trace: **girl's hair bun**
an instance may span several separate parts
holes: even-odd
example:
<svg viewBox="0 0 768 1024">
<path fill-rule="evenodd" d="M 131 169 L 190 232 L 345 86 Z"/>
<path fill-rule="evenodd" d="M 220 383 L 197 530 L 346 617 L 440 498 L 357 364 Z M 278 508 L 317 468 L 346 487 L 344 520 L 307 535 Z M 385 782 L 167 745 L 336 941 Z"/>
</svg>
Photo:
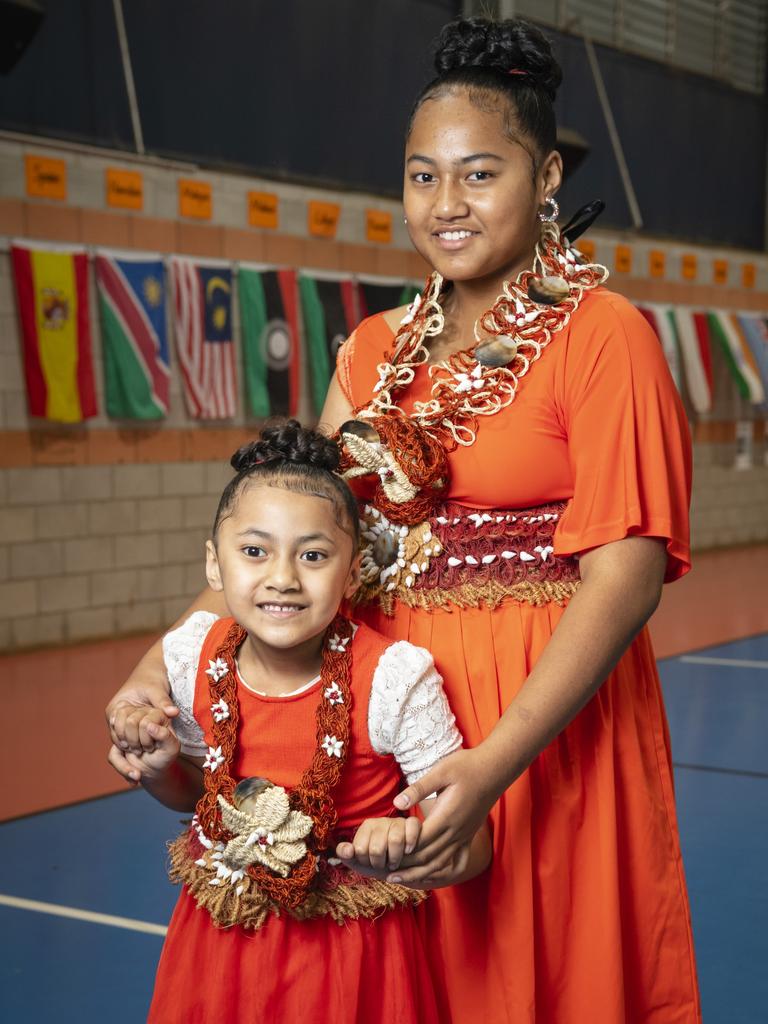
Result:
<svg viewBox="0 0 768 1024">
<path fill-rule="evenodd" d="M 472 69 L 494 70 L 503 74 L 519 76 L 520 82 L 543 90 L 553 102 L 562 79 L 562 72 L 552 53 L 550 43 L 539 29 L 522 19 L 509 19 L 497 22 L 482 18 L 458 19 L 446 25 L 439 36 L 435 56 L 435 67 L 439 78 L 456 71 Z"/>
<path fill-rule="evenodd" d="M 302 427 L 298 421 L 291 419 L 280 424 L 263 430 L 259 439 L 240 448 L 231 458 L 231 465 L 239 473 L 246 472 L 258 465 L 267 464 L 275 466 L 282 462 L 298 465 L 304 465 L 333 472 L 339 467 L 340 455 L 337 445 L 331 440 L 318 432 Z"/>
</svg>

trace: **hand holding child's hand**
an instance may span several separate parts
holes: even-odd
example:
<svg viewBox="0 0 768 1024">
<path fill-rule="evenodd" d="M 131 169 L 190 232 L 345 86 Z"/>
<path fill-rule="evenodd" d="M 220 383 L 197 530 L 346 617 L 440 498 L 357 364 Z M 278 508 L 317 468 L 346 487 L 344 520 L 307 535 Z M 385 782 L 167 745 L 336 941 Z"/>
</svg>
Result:
<svg viewBox="0 0 768 1024">
<path fill-rule="evenodd" d="M 351 842 L 340 843 L 337 847 L 336 854 L 347 866 L 361 874 L 379 877 L 386 877 L 386 872 L 398 869 L 404 854 L 410 854 L 415 849 L 421 832 L 422 822 L 416 817 L 384 818 L 368 819 L 361 824 Z"/>
<path fill-rule="evenodd" d="M 143 778 L 150 777 L 167 769 L 178 757 L 180 750 L 180 743 L 170 726 L 170 720 L 161 710 L 152 708 L 135 709 L 130 726 L 135 735 L 135 741 L 141 749 L 141 753 L 123 749 L 114 742 L 108 754 L 108 761 L 116 771 L 128 780 L 137 783 Z M 118 733 L 118 743 L 121 737 Z"/>
</svg>

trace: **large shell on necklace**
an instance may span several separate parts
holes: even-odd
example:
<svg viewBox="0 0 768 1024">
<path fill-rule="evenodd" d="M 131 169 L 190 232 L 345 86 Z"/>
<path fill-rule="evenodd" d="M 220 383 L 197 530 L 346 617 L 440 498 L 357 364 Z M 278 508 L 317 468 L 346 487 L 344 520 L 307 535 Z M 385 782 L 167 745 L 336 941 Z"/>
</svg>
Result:
<svg viewBox="0 0 768 1024">
<path fill-rule="evenodd" d="M 540 277 L 532 277 L 529 281 L 527 290 L 529 298 L 539 304 L 554 305 L 569 297 L 570 293 L 570 287 L 567 281 L 561 276 L 548 275 Z"/>
<path fill-rule="evenodd" d="M 376 443 L 380 442 L 380 437 L 378 433 L 370 423 L 360 419 L 351 419 L 346 421 L 342 424 L 339 432 L 342 437 L 345 434 L 352 434 L 370 443 Z"/>
<path fill-rule="evenodd" d="M 518 346 L 515 341 L 507 336 L 499 336 L 499 337 L 483 342 L 476 347 L 473 354 L 476 359 L 481 365 L 492 368 L 499 368 L 507 365 L 516 357 Z"/>
</svg>

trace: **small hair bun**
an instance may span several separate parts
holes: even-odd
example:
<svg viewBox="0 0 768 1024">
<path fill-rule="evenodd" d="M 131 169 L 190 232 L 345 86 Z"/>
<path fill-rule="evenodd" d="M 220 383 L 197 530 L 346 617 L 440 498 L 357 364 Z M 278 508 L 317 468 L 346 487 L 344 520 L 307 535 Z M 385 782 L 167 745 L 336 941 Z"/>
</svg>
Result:
<svg viewBox="0 0 768 1024">
<path fill-rule="evenodd" d="M 306 465 L 333 472 L 338 468 L 340 461 L 339 449 L 335 442 L 314 430 L 303 428 L 297 420 L 291 419 L 278 425 L 266 428 L 262 431 L 259 439 L 240 448 L 232 457 L 230 461 L 233 468 L 238 472 L 244 472 L 256 466 L 268 463 L 273 464 L 281 462 Z"/>
<path fill-rule="evenodd" d="M 562 79 L 561 69 L 553 55 L 549 41 L 537 27 L 522 19 L 508 19 L 497 22 L 482 18 L 457 19 L 444 27 L 438 39 L 434 62 L 438 76 L 465 69 L 494 70 L 504 74 L 519 73 L 519 82 L 544 90 L 553 102 Z"/>
</svg>

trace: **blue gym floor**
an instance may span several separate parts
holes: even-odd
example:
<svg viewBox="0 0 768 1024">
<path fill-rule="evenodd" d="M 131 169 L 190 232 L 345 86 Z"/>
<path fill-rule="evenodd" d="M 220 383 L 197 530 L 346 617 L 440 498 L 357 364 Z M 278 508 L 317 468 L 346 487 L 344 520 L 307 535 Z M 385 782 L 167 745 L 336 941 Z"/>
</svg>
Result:
<svg viewBox="0 0 768 1024">
<path fill-rule="evenodd" d="M 180 815 L 167 811 L 141 792 L 131 792 L 18 820 L 0 826 L 3 872 L 0 887 L 0 1021 L 10 1024 L 92 1024 L 141 1024 L 145 1019 L 162 940 L 162 926 L 168 921 L 176 896 L 164 873 L 164 843 L 180 830 Z M 765 738 L 768 721 L 768 634 L 660 662 L 672 736 L 682 843 L 691 902 L 705 1024 L 764 1024 L 768 1019 L 768 755 Z M 54 750 L 47 752 L 52 772 L 67 771 Z"/>
</svg>

